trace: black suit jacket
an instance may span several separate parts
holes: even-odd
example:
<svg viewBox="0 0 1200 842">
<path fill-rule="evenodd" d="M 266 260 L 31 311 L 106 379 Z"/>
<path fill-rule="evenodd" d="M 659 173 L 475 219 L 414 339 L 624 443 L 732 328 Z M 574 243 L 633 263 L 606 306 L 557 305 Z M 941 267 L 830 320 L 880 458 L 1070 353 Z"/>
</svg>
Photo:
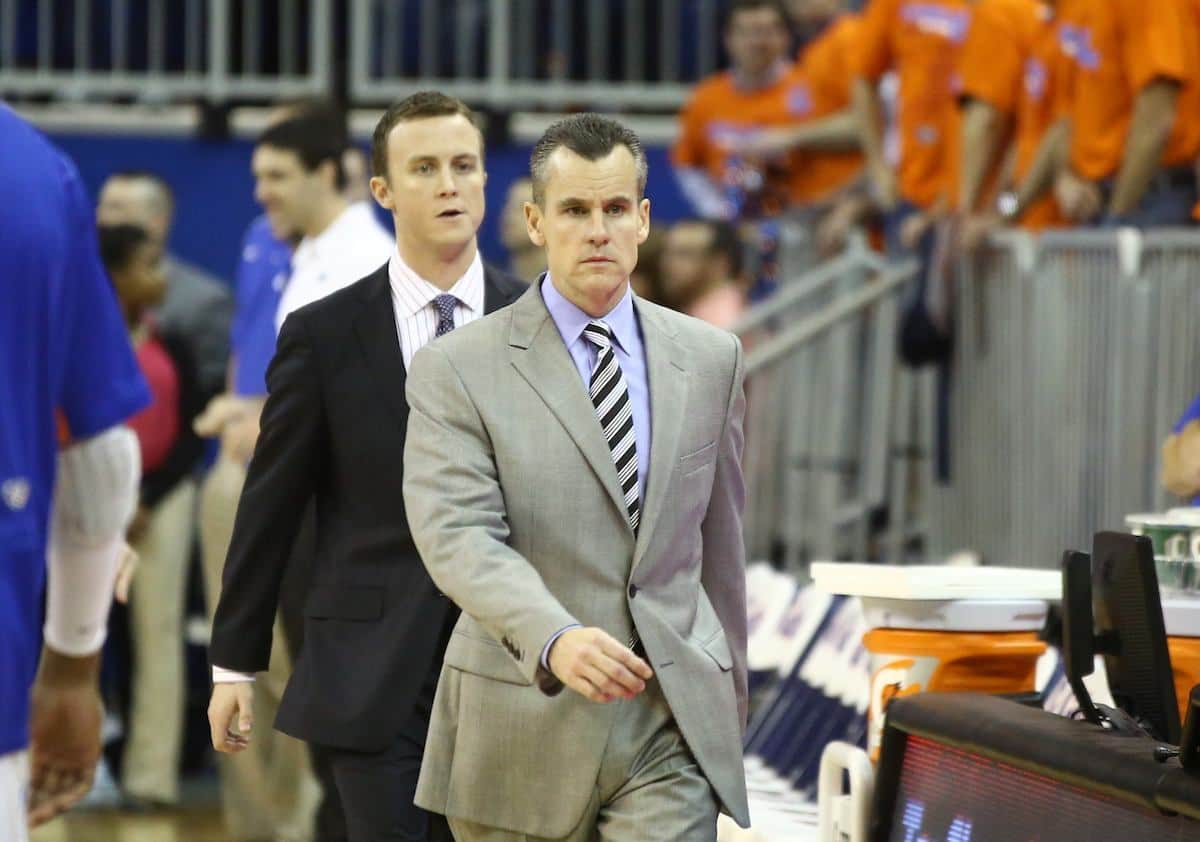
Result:
<svg viewBox="0 0 1200 842">
<path fill-rule="evenodd" d="M 305 601 L 304 642 L 279 709 L 275 727 L 298 738 L 323 745 L 375 752 L 391 744 L 411 715 L 419 689 L 441 654 L 443 629 L 453 605 L 436 591 L 410 536 L 402 495 L 403 456 L 408 413 L 403 365 L 386 265 L 357 283 L 294 312 L 285 320 L 267 376 L 269 394 L 262 414 L 261 431 L 239 504 L 212 633 L 211 663 L 247 673 L 267 669 L 281 582 L 308 501 L 315 500 L 316 528 L 313 580 Z M 485 267 L 485 310 L 489 313 L 511 302 L 527 287 L 513 277 Z"/>
</svg>

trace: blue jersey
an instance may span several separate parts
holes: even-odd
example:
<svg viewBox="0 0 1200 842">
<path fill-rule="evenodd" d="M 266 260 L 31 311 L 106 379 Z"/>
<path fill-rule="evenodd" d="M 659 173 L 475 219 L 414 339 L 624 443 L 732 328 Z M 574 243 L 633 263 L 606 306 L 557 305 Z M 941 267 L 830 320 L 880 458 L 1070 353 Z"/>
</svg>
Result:
<svg viewBox="0 0 1200 842">
<path fill-rule="evenodd" d="M 47 529 L 56 467 L 56 410 L 62 411 L 74 438 L 85 438 L 117 425 L 149 402 L 149 392 L 137 366 L 113 290 L 99 259 L 93 210 L 74 165 L 10 109 L 0 103 L 0 296 L 0 755 L 22 748 L 28 742 L 28 696 L 40 648 Z"/>
<path fill-rule="evenodd" d="M 275 319 L 283 289 L 289 276 L 292 246 L 274 235 L 265 215 L 257 218 L 247 230 L 236 274 L 236 308 L 231 334 L 231 350 L 236 360 L 235 364 L 233 392 L 245 396 L 266 396 L 266 370 L 274 354 L 276 345 Z"/>
</svg>

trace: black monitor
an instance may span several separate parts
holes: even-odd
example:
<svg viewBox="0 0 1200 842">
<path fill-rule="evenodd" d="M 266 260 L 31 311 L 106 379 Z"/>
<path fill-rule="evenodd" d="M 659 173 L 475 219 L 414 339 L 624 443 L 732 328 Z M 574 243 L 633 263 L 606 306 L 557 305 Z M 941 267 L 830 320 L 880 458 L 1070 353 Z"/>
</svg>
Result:
<svg viewBox="0 0 1200 842">
<path fill-rule="evenodd" d="M 1141 732 L 1172 745 L 1179 744 L 1181 730 L 1151 543 L 1147 537 L 1115 532 L 1102 532 L 1095 534 L 1092 556 L 1074 551 L 1064 552 L 1062 614 L 1064 671 L 1078 701 L 1083 719 L 1125 732 Z M 1082 679 L 1092 672 L 1094 655 L 1104 656 L 1108 683 L 1118 710 L 1094 705 Z"/>
<path fill-rule="evenodd" d="M 1094 536 L 1092 559 L 1092 599 L 1096 632 L 1096 651 L 1104 656 L 1109 686 L 1117 705 L 1145 727 L 1157 739 L 1176 745 L 1180 742 L 1181 727 L 1151 542 L 1148 537 L 1116 532 L 1099 532 Z"/>
</svg>

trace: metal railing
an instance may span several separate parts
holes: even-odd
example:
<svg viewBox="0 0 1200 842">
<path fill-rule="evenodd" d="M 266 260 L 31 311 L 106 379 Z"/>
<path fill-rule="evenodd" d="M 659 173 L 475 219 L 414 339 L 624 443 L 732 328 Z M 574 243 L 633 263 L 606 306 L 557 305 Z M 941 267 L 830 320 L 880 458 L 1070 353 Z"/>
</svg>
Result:
<svg viewBox="0 0 1200 842">
<path fill-rule="evenodd" d="M 964 547 L 980 552 L 987 563 L 1027 567 L 1057 567 L 1064 548 L 1088 548 L 1095 530 L 1124 528 L 1125 514 L 1174 506 L 1158 483 L 1161 442 L 1200 387 L 1200 330 L 1192 323 L 1200 303 L 1200 234 L 1188 230 L 1146 233 L 1126 232 L 1054 232 L 1035 241 L 1016 233 L 999 239 L 961 275 L 951 409 L 952 479 L 946 487 L 927 482 L 925 513 L 929 548 L 934 558 Z"/>
<path fill-rule="evenodd" d="M 607 109 L 675 109 L 684 102 L 694 82 L 716 70 L 720 54 L 719 24 L 723 0 L 395 0 L 350 0 L 349 92 L 357 103 L 383 103 L 428 86 L 496 110 L 535 106 L 547 108 L 581 105 Z"/>
<path fill-rule="evenodd" d="M 69 14 L 60 14 L 69 4 L 41 1 L 0 0 L 0 94 L 36 95 L 68 100 L 128 98 L 144 102 L 167 102 L 200 97 L 219 104 L 235 97 L 271 99 L 280 97 L 327 94 L 330 86 L 332 5 L 329 0 L 144 0 L 72 0 Z"/>
<path fill-rule="evenodd" d="M 858 244 L 830 262 L 812 267 L 786 248 L 780 257 L 787 282 L 774 297 L 753 309 L 737 328 L 747 347 L 747 545 L 752 558 L 775 557 L 794 570 L 811 558 L 912 560 L 905 541 L 916 534 L 924 538 L 924 559 L 937 562 L 959 549 L 978 552 L 986 563 L 1023 567 L 1055 567 L 1065 548 L 1088 548 L 1094 531 L 1122 527 L 1125 514 L 1174 506 L 1158 483 L 1161 441 L 1200 387 L 1200 232 L 1185 231 L 1055 232 L 1037 239 L 1016 231 L 997 235 L 981 253 L 959 267 L 949 418 L 950 481 L 937 483 L 928 457 L 934 446 L 934 380 L 929 370 L 913 371 L 898 365 L 895 346 L 899 290 L 915 268 L 890 266 Z M 805 231 L 793 224 L 781 242 L 802 242 Z M 869 518 L 887 512 L 888 532 Z"/>
<path fill-rule="evenodd" d="M 804 224 L 793 221 L 781 227 L 780 262 L 786 282 L 773 297 L 753 308 L 734 328 L 747 350 L 746 472 L 747 484 L 746 540 L 750 558 L 775 557 L 793 571 L 810 558 L 867 557 L 872 515 L 890 506 L 890 500 L 905 485 L 893 479 L 906 472 L 894 461 L 912 448 L 897 440 L 908 428 L 901 422 L 907 414 L 895 352 L 899 290 L 914 274 L 915 264 L 889 265 L 858 239 L 841 257 L 802 272 L 813 256 Z M 899 525 L 892 542 L 902 540 Z"/>
</svg>

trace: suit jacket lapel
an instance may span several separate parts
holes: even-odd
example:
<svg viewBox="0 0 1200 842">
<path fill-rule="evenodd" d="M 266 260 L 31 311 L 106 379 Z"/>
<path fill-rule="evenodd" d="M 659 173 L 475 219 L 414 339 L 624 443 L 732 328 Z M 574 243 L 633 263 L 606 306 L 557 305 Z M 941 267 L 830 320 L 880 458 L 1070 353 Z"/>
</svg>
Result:
<svg viewBox="0 0 1200 842">
<path fill-rule="evenodd" d="M 634 298 L 641 327 L 646 360 L 650 401 L 651 431 L 650 467 L 633 563 L 635 569 L 649 545 L 676 464 L 687 396 L 688 384 L 686 359 L 669 326 L 653 309 Z"/>
<path fill-rule="evenodd" d="M 536 282 L 513 306 L 512 326 L 510 330 L 510 356 L 513 364 L 555 416 L 581 452 L 598 480 L 606 490 L 627 529 L 631 530 L 610 451 L 595 414 L 595 410 L 574 363 L 543 301 L 538 284 Z"/>
<path fill-rule="evenodd" d="M 395 313 L 391 295 L 387 264 L 375 273 L 366 287 L 363 301 L 364 305 L 355 323 L 355 329 L 369 363 L 382 387 L 379 391 L 402 425 L 407 423 L 408 407 L 405 395 L 406 374 L 397 329 Z"/>
</svg>

